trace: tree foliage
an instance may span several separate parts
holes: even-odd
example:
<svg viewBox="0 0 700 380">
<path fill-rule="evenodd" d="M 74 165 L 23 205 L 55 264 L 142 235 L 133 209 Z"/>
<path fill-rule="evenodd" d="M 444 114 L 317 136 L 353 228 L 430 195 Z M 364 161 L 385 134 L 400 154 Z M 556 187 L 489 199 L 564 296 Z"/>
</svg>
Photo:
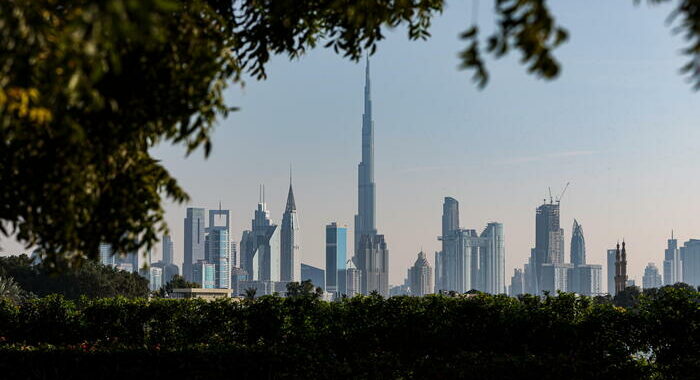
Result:
<svg viewBox="0 0 700 380">
<path fill-rule="evenodd" d="M 27 298 L 27 294 L 17 283 L 12 277 L 6 277 L 0 276 L 0 299 L 4 299 L 9 300 L 13 302 L 20 302 Z"/>
<path fill-rule="evenodd" d="M 47 266 L 75 265 L 98 256 L 99 243 L 108 243 L 120 254 L 151 247 L 159 234 L 168 231 L 164 221 L 163 200 L 182 202 L 188 199 L 187 193 L 148 150 L 161 143 L 184 145 L 188 154 L 202 146 L 206 156 L 211 148 L 211 129 L 234 109 L 224 103 L 223 91 L 229 83 L 241 83 L 241 74 L 245 72 L 260 80 L 266 77 L 265 67 L 272 55 L 283 54 L 293 59 L 320 45 L 352 60 L 374 53 L 389 28 L 406 28 L 409 40 L 429 38 L 432 19 L 444 10 L 444 0 L 192 0 L 72 0 L 9 0 L 0 2 L 0 233 L 39 249 Z M 467 45 L 460 55 L 461 67 L 471 71 L 478 86 L 485 86 L 490 75 L 483 61 L 486 54 L 498 58 L 517 51 L 528 72 L 544 79 L 554 79 L 562 70 L 553 52 L 567 39 L 568 31 L 557 23 L 547 0 L 494 0 L 496 26 L 493 34 L 483 37 L 474 18 L 461 36 Z M 700 90 L 700 13 L 696 0 L 646 0 L 647 4 L 676 3 L 669 23 L 689 42 L 684 52 L 690 60 L 683 70 Z"/>
<path fill-rule="evenodd" d="M 52 269 L 40 264 L 34 264 L 30 258 L 25 255 L 20 256 L 0 257 L 0 277 L 10 276 L 15 279 L 21 289 L 39 296 L 45 296 L 53 294 L 60 294 L 69 299 L 78 299 L 83 296 L 93 298 L 122 296 L 127 297 L 145 297 L 148 293 L 148 280 L 135 273 L 128 272 L 96 263 L 90 262 L 84 264 L 78 268 L 74 268 L 63 271 L 59 274 L 55 273 Z"/>
<path fill-rule="evenodd" d="M 130 372 L 148 374 L 155 368 L 184 377 L 196 376 L 218 378 L 233 371 L 244 378 L 452 378 L 519 379 L 525 378 L 562 379 L 675 379 L 694 378 L 700 368 L 697 354 L 700 350 L 700 292 L 686 287 L 663 287 L 656 292 L 640 294 L 635 306 L 624 308 L 567 293 L 542 298 L 526 295 L 517 298 L 484 294 L 446 296 L 402 297 L 359 296 L 334 302 L 321 301 L 307 290 L 290 297 L 265 296 L 241 302 L 225 299 L 214 301 L 122 298 L 69 301 L 57 295 L 16 304 L 0 300 L 0 361 L 0 370 L 16 368 L 11 363 L 35 362 L 36 373 L 71 376 L 78 371 L 106 366 L 114 370 L 112 379 Z M 158 358 L 159 367 L 148 361 L 133 361 L 133 357 Z"/>
</svg>

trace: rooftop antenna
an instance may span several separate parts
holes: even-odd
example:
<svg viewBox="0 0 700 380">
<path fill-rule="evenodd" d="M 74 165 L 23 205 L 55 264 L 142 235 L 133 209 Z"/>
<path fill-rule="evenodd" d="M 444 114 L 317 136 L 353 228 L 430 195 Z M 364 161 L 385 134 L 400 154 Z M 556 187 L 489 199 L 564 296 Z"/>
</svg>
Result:
<svg viewBox="0 0 700 380">
<path fill-rule="evenodd" d="M 551 187 L 548 186 L 548 190 L 549 194 L 550 204 L 553 204 L 553 199 L 551 191 Z"/>
</svg>

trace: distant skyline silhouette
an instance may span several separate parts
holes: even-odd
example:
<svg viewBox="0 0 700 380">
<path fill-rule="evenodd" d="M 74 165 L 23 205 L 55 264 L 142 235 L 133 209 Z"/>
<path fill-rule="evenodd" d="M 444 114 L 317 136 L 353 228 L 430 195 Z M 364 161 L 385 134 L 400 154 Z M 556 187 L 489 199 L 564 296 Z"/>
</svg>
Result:
<svg viewBox="0 0 700 380">
<path fill-rule="evenodd" d="M 471 19 L 471 5 L 455 1 L 448 3 L 448 11 L 435 19 L 430 40 L 407 42 L 403 28 L 390 33 L 371 58 L 373 115 L 375 126 L 376 223 L 390 246 L 390 284 L 401 284 L 421 247 L 432 266 L 439 242 L 443 198 L 450 195 L 459 201 L 462 227 L 480 230 L 491 220 L 504 223 L 507 283 L 514 269 L 526 261 L 535 240 L 535 209 L 548 196 L 547 187 L 557 192 L 572 182 L 560 206 L 567 261 L 574 217 L 585 228 L 587 262 L 606 264 L 606 251 L 624 236 L 628 247 L 628 275 L 640 285 L 644 267 L 651 261 L 661 268 L 666 242 L 673 228 L 680 244 L 700 235 L 699 169 L 700 97 L 678 72 L 686 59 L 679 54 L 684 42 L 680 36 L 673 36 L 664 22 L 671 8 L 592 0 L 584 2 L 552 2 L 557 20 L 571 32 L 571 40 L 555 53 L 564 67 L 560 77 L 550 83 L 527 75 L 514 56 L 490 64 L 491 82 L 480 92 L 470 80 L 471 73 L 458 70 L 457 54 L 465 45 L 457 38 Z M 258 199 L 258 184 L 265 183 L 266 199 L 273 221 L 280 224 L 287 194 L 289 164 L 294 165 L 294 193 L 300 226 L 302 263 L 324 267 L 325 225 L 332 221 L 346 226 L 351 237 L 357 205 L 357 164 L 361 158 L 364 62 L 351 62 L 326 49 L 318 49 L 296 61 L 282 56 L 272 57 L 266 82 L 247 78 L 245 88 L 231 87 L 227 93 L 228 104 L 242 108 L 221 122 L 213 134 L 213 150 L 207 161 L 200 150 L 187 159 L 183 146 L 162 146 L 154 151 L 193 199 L 189 205 L 168 205 L 166 216 L 174 243 L 175 261 L 180 265 L 183 256 L 183 220 L 187 206 L 231 209 L 232 237 L 238 242 L 242 230 L 249 228 Z M 488 31 L 494 22 L 488 6 L 482 6 L 477 21 Z M 25 251 L 16 242 L 2 240 L 3 255 Z"/>
</svg>

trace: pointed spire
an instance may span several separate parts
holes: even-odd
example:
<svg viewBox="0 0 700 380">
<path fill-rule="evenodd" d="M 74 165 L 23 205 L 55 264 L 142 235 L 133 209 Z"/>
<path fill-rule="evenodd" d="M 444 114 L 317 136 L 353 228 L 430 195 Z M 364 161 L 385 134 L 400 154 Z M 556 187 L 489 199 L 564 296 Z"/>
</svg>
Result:
<svg viewBox="0 0 700 380">
<path fill-rule="evenodd" d="M 291 164 L 290 167 L 290 180 L 289 189 L 286 207 L 284 212 L 288 212 L 295 211 L 296 209 L 292 186 L 292 179 Z"/>
<path fill-rule="evenodd" d="M 369 56 L 367 56 L 366 63 L 366 68 L 365 97 L 364 102 L 365 100 L 365 114 L 371 117 L 371 92 L 370 71 L 370 67 Z"/>
</svg>

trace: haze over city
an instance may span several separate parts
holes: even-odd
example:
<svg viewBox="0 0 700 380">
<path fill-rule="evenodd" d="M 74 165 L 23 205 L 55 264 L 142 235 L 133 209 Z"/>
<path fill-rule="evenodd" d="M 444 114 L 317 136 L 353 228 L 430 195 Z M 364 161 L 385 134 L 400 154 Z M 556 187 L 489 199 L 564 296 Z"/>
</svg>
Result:
<svg viewBox="0 0 700 380">
<path fill-rule="evenodd" d="M 628 243 L 629 276 L 639 281 L 647 262 L 661 264 L 666 241 L 673 229 L 680 242 L 700 236 L 700 207 L 694 199 L 700 187 L 693 165 L 698 160 L 698 96 L 678 73 L 686 58 L 679 55 L 683 39 L 672 36 L 663 21 L 671 8 L 634 7 L 631 3 L 585 2 L 553 2 L 558 21 L 571 30 L 571 40 L 556 52 L 564 67 L 561 76 L 550 83 L 527 75 L 514 56 L 489 63 L 492 75 L 488 86 L 480 92 L 470 80 L 471 73 L 458 70 L 457 52 L 465 45 L 458 38 L 473 9 L 460 2 L 449 2 L 446 13 L 434 20 L 431 38 L 424 42 L 406 42 L 403 28 L 389 34 L 371 58 L 373 114 L 375 126 L 375 173 L 378 229 L 386 238 L 390 255 L 390 284 L 400 284 L 421 249 L 431 261 L 438 248 L 443 197 L 450 196 L 460 201 L 461 226 L 481 231 L 489 221 L 504 223 L 507 284 L 514 267 L 522 267 L 534 245 L 535 208 L 548 196 L 548 186 L 556 197 L 567 182 L 571 184 L 561 202 L 561 224 L 565 231 L 567 261 L 574 217 L 585 229 L 588 262 L 605 264 L 605 252 L 623 237 Z M 302 262 L 324 267 L 324 226 L 332 220 L 348 226 L 350 237 L 357 208 L 357 167 L 361 153 L 360 141 L 363 104 L 364 62 L 352 63 L 328 50 L 318 49 L 291 63 L 286 57 L 272 57 L 266 82 L 247 78 L 245 88 L 233 87 L 227 91 L 227 104 L 240 107 L 215 129 L 212 154 L 204 161 L 201 150 L 185 158 L 182 146 L 161 146 L 154 151 L 193 199 L 188 205 L 168 205 L 166 217 L 174 240 L 176 262 L 182 262 L 183 222 L 186 206 L 231 209 L 233 240 L 239 240 L 243 229 L 249 229 L 262 183 L 272 219 L 279 224 L 285 205 L 291 164 L 300 225 Z M 492 26 L 491 8 L 484 2 L 476 20 L 488 31 Z M 16 242 L 2 241 L 3 255 L 24 251 Z"/>
</svg>

